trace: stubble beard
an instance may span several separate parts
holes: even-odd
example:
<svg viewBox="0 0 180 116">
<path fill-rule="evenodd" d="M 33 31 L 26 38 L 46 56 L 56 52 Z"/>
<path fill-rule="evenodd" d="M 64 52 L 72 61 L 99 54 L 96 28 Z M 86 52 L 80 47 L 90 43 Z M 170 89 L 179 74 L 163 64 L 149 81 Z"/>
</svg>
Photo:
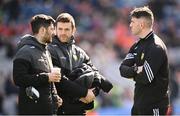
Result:
<svg viewBox="0 0 180 116">
<path fill-rule="evenodd" d="M 136 36 L 138 36 L 140 34 L 140 30 L 134 29 L 135 30 L 131 30 L 132 34 Z"/>
<path fill-rule="evenodd" d="M 52 34 L 51 36 L 47 30 L 46 33 L 44 36 L 44 42 L 47 43 L 47 44 L 52 42 Z"/>
<path fill-rule="evenodd" d="M 52 42 L 52 37 L 49 35 L 45 35 L 44 39 L 44 43 L 47 43 L 48 44 Z"/>
<path fill-rule="evenodd" d="M 67 36 L 60 36 L 61 43 L 62 42 L 68 42 L 70 38 Z"/>
<path fill-rule="evenodd" d="M 52 42 L 52 37 L 48 37 L 50 38 L 46 40 L 47 45 L 48 44 Z"/>
</svg>

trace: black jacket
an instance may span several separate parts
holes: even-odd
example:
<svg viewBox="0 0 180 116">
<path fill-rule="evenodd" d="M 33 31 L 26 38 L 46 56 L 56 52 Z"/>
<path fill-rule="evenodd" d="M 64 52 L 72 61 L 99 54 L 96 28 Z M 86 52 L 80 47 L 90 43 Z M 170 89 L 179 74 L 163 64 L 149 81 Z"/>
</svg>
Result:
<svg viewBox="0 0 180 116">
<path fill-rule="evenodd" d="M 17 48 L 17 52 L 14 58 L 13 63 L 13 78 L 16 85 L 19 86 L 19 114 L 52 114 L 53 107 L 52 102 L 52 95 L 55 96 L 56 94 L 56 90 L 54 85 L 53 87 L 53 84 L 48 82 L 48 78 L 47 73 L 51 72 L 50 71 L 50 66 L 47 57 L 51 58 L 50 55 L 47 50 L 45 45 L 40 44 L 33 36 L 29 35 L 25 35 L 18 44 Z M 26 93 L 26 88 L 31 86 L 38 90 L 38 91 L 40 95 L 39 99 L 35 100 L 29 98 Z"/>
<path fill-rule="evenodd" d="M 92 109 L 93 107 L 92 105 L 88 105 L 82 104 L 82 102 L 77 101 L 79 100 L 74 101 L 74 97 L 75 98 L 79 99 L 81 97 L 85 97 L 87 93 L 87 90 L 88 88 L 83 87 L 73 81 L 77 78 L 73 74 L 73 70 L 80 67 L 84 63 L 91 67 L 93 71 L 97 71 L 97 70 L 92 64 L 89 57 L 88 56 L 83 50 L 74 44 L 75 42 L 73 36 L 71 39 L 69 43 L 64 43 L 60 42 L 58 38 L 56 36 L 53 40 L 53 41 L 48 47 L 52 57 L 53 65 L 61 68 L 61 72 L 63 77 L 67 77 L 62 79 L 59 84 L 58 82 L 56 85 L 58 93 L 62 98 L 63 100 L 63 104 L 61 108 L 62 111 L 62 109 L 65 111 L 74 113 L 79 111 L 83 111 L 87 109 Z"/>
<path fill-rule="evenodd" d="M 150 32 L 146 37 L 141 39 L 131 47 L 129 53 L 128 53 L 120 66 L 120 72 L 123 77 L 128 78 L 133 78 L 136 83 L 135 84 L 134 106 L 139 108 L 156 107 L 163 107 L 168 105 L 169 104 L 167 91 L 168 93 L 169 75 L 169 70 L 167 52 L 166 46 L 160 38 L 152 32 Z M 143 69 L 141 73 L 137 74 L 135 70 L 134 70 L 136 66 L 143 66 Z"/>
</svg>

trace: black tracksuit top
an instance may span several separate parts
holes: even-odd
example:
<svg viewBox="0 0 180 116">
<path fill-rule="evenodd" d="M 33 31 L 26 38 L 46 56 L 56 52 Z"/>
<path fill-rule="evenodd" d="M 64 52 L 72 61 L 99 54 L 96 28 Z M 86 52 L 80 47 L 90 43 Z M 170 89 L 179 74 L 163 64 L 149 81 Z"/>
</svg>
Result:
<svg viewBox="0 0 180 116">
<path fill-rule="evenodd" d="M 168 92 L 169 74 L 169 70 L 167 53 L 167 49 L 165 45 L 161 39 L 155 34 L 151 31 L 146 37 L 141 39 L 132 46 L 129 51 L 125 58 L 122 62 L 119 69 L 122 77 L 129 78 L 133 78 L 134 82 L 135 80 L 134 105 L 136 107 L 142 108 L 149 107 L 160 107 L 167 106 L 169 101 L 168 100 Z M 143 69 L 141 73 L 137 74 L 135 71 L 133 66 L 143 66 Z"/>
<path fill-rule="evenodd" d="M 85 110 L 86 108 L 78 104 L 69 104 L 73 98 L 76 98 L 85 97 L 87 93 L 88 88 L 81 87 L 80 85 L 72 81 L 75 79 L 71 76 L 69 76 L 73 70 L 74 69 L 80 66 L 84 63 L 90 66 L 94 71 L 98 71 L 97 70 L 92 64 L 89 57 L 85 52 L 85 51 L 80 48 L 73 43 L 75 43 L 74 38 L 75 37 L 71 37 L 70 41 L 67 43 L 63 43 L 55 36 L 52 43 L 48 45 L 48 49 L 50 52 L 52 57 L 53 65 L 61 68 L 61 71 L 62 77 L 67 77 L 61 79 L 60 83 L 56 83 L 56 86 L 58 94 L 62 97 L 63 101 L 63 106 L 62 104 L 61 108 L 72 111 L 81 110 Z"/>
<path fill-rule="evenodd" d="M 50 54 L 47 50 L 45 45 L 40 44 L 34 37 L 30 35 L 25 35 L 18 44 L 17 51 L 13 61 L 13 79 L 16 85 L 19 86 L 19 113 L 22 114 L 52 114 L 52 99 L 51 95 L 57 95 L 55 88 L 52 84 L 48 82 L 48 78 L 47 74 L 51 71 L 49 63 L 50 63 L 47 58 L 47 57 L 51 58 Z M 36 103 L 27 96 L 25 90 L 26 92 L 26 87 L 30 87 L 28 86 L 32 86 L 38 90 L 40 94 L 40 97 Z"/>
</svg>

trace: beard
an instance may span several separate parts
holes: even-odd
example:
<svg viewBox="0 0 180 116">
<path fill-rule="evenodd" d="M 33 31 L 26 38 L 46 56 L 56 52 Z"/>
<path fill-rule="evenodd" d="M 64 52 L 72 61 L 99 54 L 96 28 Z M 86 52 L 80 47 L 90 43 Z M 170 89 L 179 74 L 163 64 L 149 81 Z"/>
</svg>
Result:
<svg viewBox="0 0 180 116">
<path fill-rule="evenodd" d="M 53 34 L 50 34 L 47 30 L 44 36 L 44 39 L 43 39 L 46 44 L 47 42 L 47 44 L 52 42 L 52 40 Z"/>
<path fill-rule="evenodd" d="M 44 39 L 43 37 L 43 42 L 46 43 L 47 43 L 47 44 L 52 42 L 52 36 L 45 34 Z"/>
<path fill-rule="evenodd" d="M 59 37 L 61 42 L 69 42 L 70 39 L 71 38 L 66 35 L 60 35 L 60 37 Z"/>
<path fill-rule="evenodd" d="M 138 36 L 140 34 L 141 30 L 139 29 L 131 29 L 132 34 L 136 36 Z"/>
<path fill-rule="evenodd" d="M 52 42 L 52 38 L 47 40 L 46 41 L 47 45 L 48 44 Z"/>
</svg>

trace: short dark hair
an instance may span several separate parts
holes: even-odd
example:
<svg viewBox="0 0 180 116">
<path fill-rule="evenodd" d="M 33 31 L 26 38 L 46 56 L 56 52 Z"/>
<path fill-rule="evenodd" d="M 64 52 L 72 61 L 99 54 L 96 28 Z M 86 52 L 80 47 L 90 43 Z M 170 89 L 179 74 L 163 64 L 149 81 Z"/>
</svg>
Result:
<svg viewBox="0 0 180 116">
<path fill-rule="evenodd" d="M 131 11 L 130 16 L 133 17 L 138 18 L 142 18 L 142 17 L 147 19 L 148 21 L 149 19 L 149 26 L 153 26 L 152 25 L 154 21 L 154 17 L 152 11 L 147 7 L 149 6 L 145 6 L 143 7 L 135 8 L 135 9 Z"/>
<path fill-rule="evenodd" d="M 66 23 L 70 22 L 72 24 L 72 28 L 75 28 L 75 21 L 73 17 L 73 16 L 68 13 L 61 13 L 56 19 L 56 23 L 55 23 L 57 27 L 57 23 L 60 22 Z"/>
<path fill-rule="evenodd" d="M 30 22 L 31 26 L 31 27 L 33 34 L 37 34 L 39 31 L 40 27 L 45 27 L 46 28 L 50 26 L 50 25 L 55 23 L 55 20 L 50 16 L 43 14 L 38 14 L 34 16 L 33 16 Z"/>
</svg>

